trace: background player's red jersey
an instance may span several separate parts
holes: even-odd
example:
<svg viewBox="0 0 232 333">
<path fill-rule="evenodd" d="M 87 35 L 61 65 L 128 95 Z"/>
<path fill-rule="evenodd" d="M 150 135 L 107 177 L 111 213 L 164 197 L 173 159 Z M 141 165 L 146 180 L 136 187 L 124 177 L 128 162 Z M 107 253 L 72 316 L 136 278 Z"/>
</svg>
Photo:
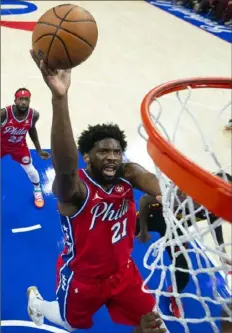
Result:
<svg viewBox="0 0 232 333">
<path fill-rule="evenodd" d="M 128 263 L 132 251 L 136 220 L 136 212 L 132 185 L 123 178 L 107 192 L 98 184 L 88 176 L 85 170 L 79 170 L 79 175 L 86 185 L 87 191 L 87 197 L 84 203 L 77 213 L 72 217 L 67 217 L 61 216 L 62 229 L 65 236 L 65 249 L 62 258 L 79 279 L 103 279 L 108 277 L 116 272 Z"/>
<path fill-rule="evenodd" d="M 33 109 L 29 108 L 26 117 L 22 120 L 17 120 L 13 112 L 13 104 L 12 106 L 8 106 L 5 108 L 6 112 L 6 119 L 4 123 L 2 124 L 1 129 L 1 145 L 3 149 L 4 147 L 4 151 L 11 152 L 18 149 L 18 148 L 24 146 L 22 145 L 26 145 L 26 138 L 27 132 L 31 129 L 32 125 L 33 117 Z"/>
</svg>

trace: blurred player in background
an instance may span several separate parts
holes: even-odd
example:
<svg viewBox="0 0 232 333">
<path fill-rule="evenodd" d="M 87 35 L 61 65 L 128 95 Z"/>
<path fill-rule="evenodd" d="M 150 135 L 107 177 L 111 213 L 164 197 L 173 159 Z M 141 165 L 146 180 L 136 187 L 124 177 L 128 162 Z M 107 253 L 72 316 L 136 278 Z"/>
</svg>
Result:
<svg viewBox="0 0 232 333">
<path fill-rule="evenodd" d="M 232 120 L 231 118 L 228 122 L 228 123 L 225 127 L 226 130 L 232 130 Z"/>
<path fill-rule="evenodd" d="M 38 171 L 35 168 L 32 163 L 31 155 L 26 142 L 26 135 L 28 133 L 39 155 L 43 159 L 47 159 L 51 156 L 47 152 L 42 150 L 39 142 L 37 130 L 35 125 L 39 118 L 39 113 L 31 108 L 29 107 L 30 103 L 31 94 L 29 90 L 25 88 L 21 88 L 16 91 L 15 96 L 14 104 L 1 109 L 1 158 L 7 155 L 10 155 L 12 159 L 21 165 L 21 166 L 27 174 L 34 187 L 33 191 L 34 199 L 34 203 L 37 208 L 42 208 L 44 205 L 44 201 L 42 191 L 40 184 L 40 179 Z"/>
<path fill-rule="evenodd" d="M 148 195 L 144 195 L 140 200 L 139 211 L 137 215 L 136 235 L 140 241 L 144 243 L 150 240 L 151 236 L 148 231 L 157 232 L 161 235 L 159 236 L 162 237 L 166 234 L 166 223 L 163 216 L 162 205 L 153 197 Z M 181 293 L 187 285 L 190 279 L 190 275 L 189 272 L 184 272 L 177 269 L 175 271 L 175 278 L 177 286 L 177 292 Z M 175 264 L 175 268 L 179 268 L 187 270 L 189 269 L 187 260 L 183 253 L 180 252 L 180 248 L 175 245 L 174 250 L 175 253 L 179 252 L 178 256 L 176 258 Z M 222 226 L 220 225 L 214 229 L 216 241 L 222 252 L 226 253 L 224 246 L 223 248 L 224 242 L 223 234 L 222 230 Z M 170 310 L 175 317 L 179 318 L 181 315 L 180 310 L 174 297 L 172 296 L 170 299 Z M 208 219 L 205 215 L 205 210 L 203 209 L 196 214 L 196 221 L 202 221 Z M 214 215 L 209 213 L 209 220 L 211 224 L 212 224 L 219 219 Z M 166 249 L 169 255 L 172 262 L 174 254 L 170 246 L 167 246 Z M 224 265 L 228 265 L 230 269 L 232 266 L 232 262 L 229 258 L 227 259 L 222 259 Z M 232 177 L 226 172 L 227 181 L 232 182 Z M 184 227 L 189 227 L 192 225 L 190 219 Z M 179 236 L 184 235 L 180 229 L 176 229 Z M 169 286 L 167 291 L 172 292 L 173 290 L 172 286 Z M 183 245 L 187 250 L 188 246 L 188 243 L 183 243 Z M 182 213 L 177 216 L 178 220 L 182 218 Z M 220 177 L 223 177 L 222 173 L 215 174 Z M 186 197 L 184 195 L 182 199 Z"/>
</svg>

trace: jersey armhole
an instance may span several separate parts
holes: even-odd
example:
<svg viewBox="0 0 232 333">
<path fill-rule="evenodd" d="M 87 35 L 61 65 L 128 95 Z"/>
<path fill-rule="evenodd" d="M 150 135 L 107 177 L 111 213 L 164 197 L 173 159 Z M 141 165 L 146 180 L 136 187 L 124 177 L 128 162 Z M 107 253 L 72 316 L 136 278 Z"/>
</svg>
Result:
<svg viewBox="0 0 232 333">
<path fill-rule="evenodd" d="M 87 193 L 86 197 L 81 206 L 81 207 L 78 208 L 77 212 L 70 216 L 67 217 L 72 218 L 74 218 L 80 214 L 86 206 L 89 200 L 90 194 L 90 190 L 87 184 L 83 181 L 84 186 L 85 185 L 87 192 Z"/>
<path fill-rule="evenodd" d="M 120 177 L 120 179 L 129 185 L 133 188 L 132 184 L 127 180 L 124 178 Z"/>
</svg>

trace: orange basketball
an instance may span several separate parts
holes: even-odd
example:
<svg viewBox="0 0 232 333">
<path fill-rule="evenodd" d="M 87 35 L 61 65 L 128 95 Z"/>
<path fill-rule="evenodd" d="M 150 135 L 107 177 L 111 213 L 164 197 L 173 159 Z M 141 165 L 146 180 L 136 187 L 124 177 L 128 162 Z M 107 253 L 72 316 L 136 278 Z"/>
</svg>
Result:
<svg viewBox="0 0 232 333">
<path fill-rule="evenodd" d="M 43 59 L 51 69 L 67 69 L 75 67 L 86 60 L 92 53 L 96 45 L 98 37 L 98 31 L 96 22 L 92 15 L 86 10 L 79 6 L 70 4 L 63 4 L 49 10 L 42 15 L 36 25 L 32 35 L 32 46 L 35 53 L 39 59 Z"/>
</svg>

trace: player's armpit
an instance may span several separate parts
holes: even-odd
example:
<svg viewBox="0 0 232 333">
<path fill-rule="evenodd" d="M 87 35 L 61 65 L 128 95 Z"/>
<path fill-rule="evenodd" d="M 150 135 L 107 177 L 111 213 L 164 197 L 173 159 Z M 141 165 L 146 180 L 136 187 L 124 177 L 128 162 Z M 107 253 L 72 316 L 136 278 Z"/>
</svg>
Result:
<svg viewBox="0 0 232 333">
<path fill-rule="evenodd" d="M 131 183 L 133 187 L 146 193 L 154 197 L 160 196 L 162 194 L 161 193 L 159 185 L 158 180 L 154 174 L 148 171 L 140 165 L 136 163 L 125 163 L 123 166 L 123 175 L 125 179 L 126 179 Z"/>
<path fill-rule="evenodd" d="M 70 207 L 70 205 L 76 209 L 81 205 L 86 198 L 87 194 L 87 189 L 83 182 L 79 179 L 77 172 L 75 170 L 75 173 L 71 174 L 56 174 L 53 184 L 52 189 L 53 193 L 61 204 Z M 72 215 L 72 213 L 71 213 L 67 215 Z"/>
</svg>

